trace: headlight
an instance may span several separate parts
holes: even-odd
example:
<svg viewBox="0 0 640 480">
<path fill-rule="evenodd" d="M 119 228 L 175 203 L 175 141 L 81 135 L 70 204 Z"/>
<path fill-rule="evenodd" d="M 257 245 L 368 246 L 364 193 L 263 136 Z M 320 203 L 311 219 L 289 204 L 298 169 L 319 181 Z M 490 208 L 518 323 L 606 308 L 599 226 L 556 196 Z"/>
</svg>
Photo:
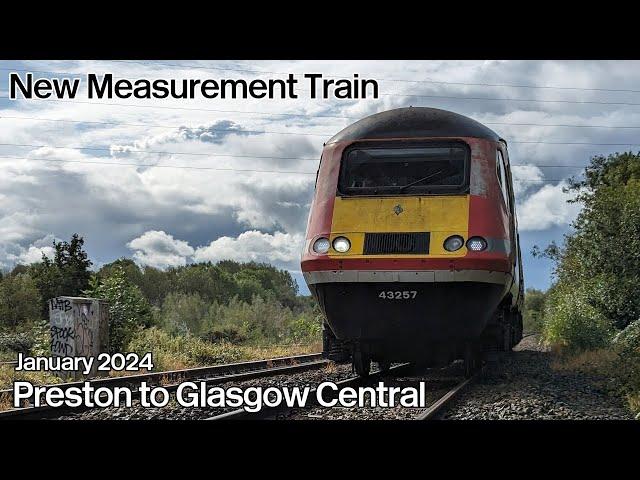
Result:
<svg viewBox="0 0 640 480">
<path fill-rule="evenodd" d="M 484 238 L 477 236 L 468 239 L 467 244 L 467 248 L 472 251 L 482 251 L 486 249 L 487 247 L 487 242 Z"/>
<path fill-rule="evenodd" d="M 333 247 L 336 251 L 340 253 L 344 253 L 348 251 L 350 249 L 351 245 L 349 240 L 345 237 L 336 237 L 333 241 Z"/>
<path fill-rule="evenodd" d="M 330 245 L 329 239 L 322 237 L 316 240 L 313 245 L 313 251 L 318 254 L 325 254 L 328 252 Z"/>
<path fill-rule="evenodd" d="M 460 249 L 464 244 L 464 239 L 458 235 L 454 235 L 449 237 L 445 240 L 443 245 L 445 249 L 450 252 L 456 251 Z"/>
</svg>

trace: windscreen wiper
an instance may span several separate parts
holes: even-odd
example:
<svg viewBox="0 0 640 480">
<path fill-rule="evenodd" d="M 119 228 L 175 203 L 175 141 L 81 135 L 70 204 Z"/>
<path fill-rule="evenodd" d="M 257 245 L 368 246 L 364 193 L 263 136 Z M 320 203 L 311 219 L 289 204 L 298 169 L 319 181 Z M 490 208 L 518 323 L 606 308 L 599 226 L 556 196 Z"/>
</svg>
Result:
<svg viewBox="0 0 640 480">
<path fill-rule="evenodd" d="M 407 188 L 420 183 L 424 181 L 428 180 L 444 172 L 444 170 L 441 170 L 437 172 L 415 181 L 405 185 L 399 188 L 398 193 L 401 193 Z"/>
</svg>

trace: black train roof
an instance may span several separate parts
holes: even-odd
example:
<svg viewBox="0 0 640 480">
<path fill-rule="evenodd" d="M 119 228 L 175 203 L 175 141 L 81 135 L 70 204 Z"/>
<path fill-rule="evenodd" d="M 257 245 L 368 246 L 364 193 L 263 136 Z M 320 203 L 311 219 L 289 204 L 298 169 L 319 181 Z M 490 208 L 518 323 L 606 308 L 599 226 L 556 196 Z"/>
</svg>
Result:
<svg viewBox="0 0 640 480">
<path fill-rule="evenodd" d="M 474 137 L 497 141 L 501 138 L 492 130 L 471 118 L 452 112 L 439 109 L 423 107 L 408 107 L 395 109 L 382 112 L 366 117 L 350 125 L 332 137 L 327 143 L 365 139 L 401 138 L 422 137 Z"/>
</svg>

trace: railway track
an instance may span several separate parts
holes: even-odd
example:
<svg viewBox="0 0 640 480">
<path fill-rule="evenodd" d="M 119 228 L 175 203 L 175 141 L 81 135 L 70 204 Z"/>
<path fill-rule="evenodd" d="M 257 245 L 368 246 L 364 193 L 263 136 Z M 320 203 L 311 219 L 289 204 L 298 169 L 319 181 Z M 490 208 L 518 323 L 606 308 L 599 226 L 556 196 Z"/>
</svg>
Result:
<svg viewBox="0 0 640 480">
<path fill-rule="evenodd" d="M 471 383 L 477 379 L 481 372 L 477 372 L 473 377 L 465 379 L 455 386 L 450 389 L 442 396 L 437 400 L 426 410 L 414 418 L 420 421 L 434 420 L 439 418 L 446 409 L 446 408 L 459 393 L 463 390 Z"/>
<path fill-rule="evenodd" d="M 284 414 L 294 409 L 282 406 L 264 408 L 258 412 L 248 412 L 241 408 L 205 419 L 214 421 L 221 420 L 236 420 L 277 419 L 282 418 Z M 374 379 L 381 378 L 383 372 L 378 371 L 365 378 L 356 376 L 334 383 L 340 388 L 357 386 Z M 411 366 L 410 364 L 403 364 L 389 369 L 389 372 L 397 373 Z M 311 389 L 309 396 L 310 400 L 314 398 L 317 389 Z"/>
<path fill-rule="evenodd" d="M 281 406 L 264 408 L 258 412 L 248 412 L 242 408 L 210 417 L 205 420 L 218 421 L 247 420 L 309 419 L 317 419 L 330 420 L 326 415 L 308 413 L 306 417 L 298 410 L 309 410 L 309 407 L 319 407 L 315 398 L 316 389 L 311 389 L 309 396 L 309 403 L 301 409 L 292 408 Z M 418 409 L 418 413 L 411 416 L 412 420 L 422 421 L 440 419 L 446 408 L 457 396 L 461 392 L 478 379 L 482 373 L 481 369 L 474 376 L 460 380 L 458 379 L 453 386 L 448 385 L 452 380 L 444 381 L 447 386 L 437 385 L 432 391 L 436 396 L 432 399 L 429 407 L 425 409 Z M 413 365 L 407 363 L 395 366 L 384 372 L 375 372 L 365 378 L 355 376 L 335 383 L 340 389 L 364 386 L 376 381 L 388 381 L 394 378 L 401 377 L 413 368 Z M 362 417 L 356 410 L 351 419 L 356 420 Z M 330 406 L 324 410 L 331 410 Z"/>
<path fill-rule="evenodd" d="M 284 374 L 292 374 L 322 367 L 327 365 L 329 361 L 322 358 L 321 353 L 285 357 L 281 357 L 270 359 L 171 371 L 147 373 L 120 377 L 102 378 L 91 380 L 90 384 L 95 388 L 104 387 L 110 388 L 121 387 L 128 387 L 133 388 L 134 398 L 138 397 L 135 387 L 145 382 L 149 385 L 161 385 L 169 392 L 175 391 L 181 382 L 187 381 L 204 382 L 208 385 L 214 385 L 228 382 L 249 380 Z M 44 405 L 36 407 L 30 406 L 0 411 L 0 420 L 7 419 L 40 419 L 60 417 L 68 413 L 76 413 L 91 409 L 87 407 L 77 407 L 73 408 L 61 407 L 56 408 Z M 81 387 L 84 382 L 69 382 L 53 385 L 64 390 L 73 387 Z M 0 397 L 7 395 L 12 399 L 13 389 L 0 390 Z M 29 402 L 33 404 L 33 397 Z"/>
</svg>

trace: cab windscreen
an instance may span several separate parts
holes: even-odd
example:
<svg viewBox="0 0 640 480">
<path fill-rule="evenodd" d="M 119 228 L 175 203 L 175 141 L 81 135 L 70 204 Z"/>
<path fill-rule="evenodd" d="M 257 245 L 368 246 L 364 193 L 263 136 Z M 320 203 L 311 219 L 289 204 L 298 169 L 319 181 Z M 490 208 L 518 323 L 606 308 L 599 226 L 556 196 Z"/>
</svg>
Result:
<svg viewBox="0 0 640 480">
<path fill-rule="evenodd" d="M 447 145 L 382 147 L 370 146 L 362 146 L 345 150 L 342 159 L 339 192 L 346 195 L 375 195 L 379 194 L 402 195 L 441 193 L 462 193 L 468 186 L 468 175 L 469 151 L 467 145 L 453 144 Z"/>
</svg>

